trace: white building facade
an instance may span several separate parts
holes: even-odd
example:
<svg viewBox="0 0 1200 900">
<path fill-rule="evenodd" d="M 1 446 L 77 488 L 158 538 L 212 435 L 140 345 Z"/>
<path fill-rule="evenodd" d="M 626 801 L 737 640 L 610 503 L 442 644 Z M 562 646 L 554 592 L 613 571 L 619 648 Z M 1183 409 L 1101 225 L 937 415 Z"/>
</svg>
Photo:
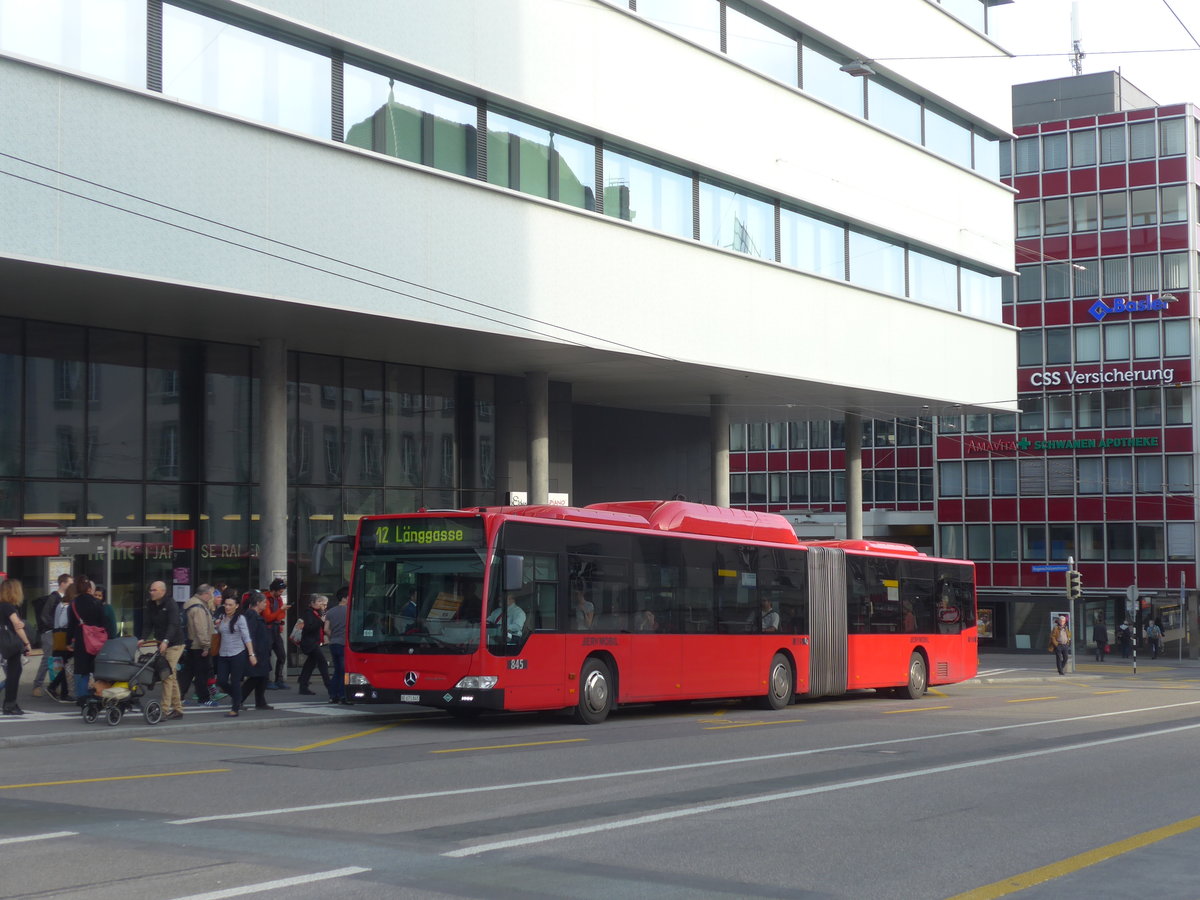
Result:
<svg viewBox="0 0 1200 900">
<path fill-rule="evenodd" d="M 196 534 L 195 579 L 256 583 L 270 572 L 295 568 L 311 539 L 373 512 L 504 502 L 511 490 L 587 503 L 637 492 L 728 502 L 728 422 L 758 420 L 777 409 L 882 417 L 1015 397 L 1013 328 L 1002 323 L 1000 280 L 1013 266 L 1012 191 L 999 181 L 998 150 L 1010 127 L 1007 88 L 971 89 L 950 57 L 1004 53 L 986 34 L 990 3 L 870 0 L 831 4 L 640 0 L 383 2 L 90 0 L 0 1 L 0 316 L 1 411 L 16 426 L 0 440 L 0 520 L 10 528 L 150 525 Z M 113 588 L 160 576 L 161 557 L 150 539 L 128 542 Z M 942 57 L 942 62 L 875 63 L 874 57 Z M 34 563 L 8 567 L 34 579 Z"/>
</svg>

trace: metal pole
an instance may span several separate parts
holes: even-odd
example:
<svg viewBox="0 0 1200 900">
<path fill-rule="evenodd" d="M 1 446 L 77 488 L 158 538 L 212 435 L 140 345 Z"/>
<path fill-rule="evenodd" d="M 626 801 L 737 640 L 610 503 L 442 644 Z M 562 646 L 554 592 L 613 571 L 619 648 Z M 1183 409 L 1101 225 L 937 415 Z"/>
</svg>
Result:
<svg viewBox="0 0 1200 900">
<path fill-rule="evenodd" d="M 1069 644 L 1070 653 L 1069 660 L 1069 670 L 1072 674 L 1076 674 L 1076 652 L 1075 644 L 1078 639 L 1081 619 L 1077 617 L 1076 605 L 1074 598 L 1068 596 L 1068 606 L 1071 618 L 1074 619 L 1074 627 L 1072 630 L 1072 640 Z M 1073 556 L 1068 556 L 1068 564 L 1072 573 L 1075 569 L 1075 562 Z M 1082 600 L 1080 600 L 1080 608 L 1082 608 Z"/>
</svg>

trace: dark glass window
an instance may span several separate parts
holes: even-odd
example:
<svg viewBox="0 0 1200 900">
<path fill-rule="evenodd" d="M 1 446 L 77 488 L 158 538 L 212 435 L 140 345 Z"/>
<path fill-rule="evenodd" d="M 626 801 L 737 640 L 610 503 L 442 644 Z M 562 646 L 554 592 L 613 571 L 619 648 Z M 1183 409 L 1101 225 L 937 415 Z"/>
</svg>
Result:
<svg viewBox="0 0 1200 900">
<path fill-rule="evenodd" d="M 85 415 L 87 395 L 84 328 L 30 321 L 26 326 L 25 394 L 25 475 L 32 477 L 83 478 L 86 450 Z M 26 511 L 32 509 L 26 496 Z"/>
<path fill-rule="evenodd" d="M 595 210 L 595 145 L 511 116 L 488 110 L 487 156 L 488 182 L 589 210 Z"/>
<path fill-rule="evenodd" d="M 22 328 L 19 320 L 0 318 L 0 384 L 3 388 L 0 392 L 0 422 L 6 423 L 0 430 L 0 476 L 17 476 L 21 474 L 22 422 L 23 367 L 22 348 Z M 5 492 L 0 486 L 0 494 Z"/>
</svg>

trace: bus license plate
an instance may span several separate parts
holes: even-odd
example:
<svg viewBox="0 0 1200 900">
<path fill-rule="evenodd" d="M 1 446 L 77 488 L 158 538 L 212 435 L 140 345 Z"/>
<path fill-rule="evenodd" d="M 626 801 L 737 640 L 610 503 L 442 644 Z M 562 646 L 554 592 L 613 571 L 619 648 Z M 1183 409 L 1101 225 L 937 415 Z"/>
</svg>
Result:
<svg viewBox="0 0 1200 900">
<path fill-rule="evenodd" d="M 419 694 L 400 694 L 400 702 L 409 702 L 414 703 L 419 702 Z"/>
</svg>

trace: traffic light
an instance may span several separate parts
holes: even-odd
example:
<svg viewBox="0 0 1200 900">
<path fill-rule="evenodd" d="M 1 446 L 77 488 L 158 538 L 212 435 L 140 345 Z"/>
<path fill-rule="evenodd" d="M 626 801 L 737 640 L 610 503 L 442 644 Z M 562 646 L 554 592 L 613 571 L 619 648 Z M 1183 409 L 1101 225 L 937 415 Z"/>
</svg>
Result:
<svg viewBox="0 0 1200 900">
<path fill-rule="evenodd" d="M 1066 572 L 1066 596 L 1072 600 L 1079 600 L 1082 596 L 1082 577 L 1080 572 L 1073 570 Z"/>
</svg>

